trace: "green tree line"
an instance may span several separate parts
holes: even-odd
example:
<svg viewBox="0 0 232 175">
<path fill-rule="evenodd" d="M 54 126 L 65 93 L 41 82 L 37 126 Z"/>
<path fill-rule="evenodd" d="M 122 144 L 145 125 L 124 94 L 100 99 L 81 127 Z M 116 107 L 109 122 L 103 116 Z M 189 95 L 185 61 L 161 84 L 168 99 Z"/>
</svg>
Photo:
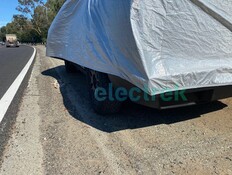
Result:
<svg viewBox="0 0 232 175">
<path fill-rule="evenodd" d="M 20 14 L 17 14 L 13 15 L 12 20 L 11 22 L 0 28 L 0 40 L 4 41 L 5 39 L 5 35 L 8 34 L 16 34 L 20 42 L 29 42 L 33 43 L 46 42 L 47 34 L 49 28 L 53 20 L 58 12 L 65 1 L 66 0 L 18 0 L 18 5 L 16 8 L 19 13 Z"/>
</svg>

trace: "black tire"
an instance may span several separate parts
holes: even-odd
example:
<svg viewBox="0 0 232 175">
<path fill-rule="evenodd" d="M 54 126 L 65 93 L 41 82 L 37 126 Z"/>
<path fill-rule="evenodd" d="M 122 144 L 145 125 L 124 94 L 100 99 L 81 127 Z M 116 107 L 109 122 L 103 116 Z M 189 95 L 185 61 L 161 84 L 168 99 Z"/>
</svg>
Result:
<svg viewBox="0 0 232 175">
<path fill-rule="evenodd" d="M 65 60 L 65 68 L 67 73 L 73 73 L 78 72 L 77 67 L 76 69 L 75 64 L 69 61 Z"/>
<path fill-rule="evenodd" d="M 104 101 L 100 101 L 96 99 L 95 94 L 97 88 L 104 88 L 106 91 L 108 95 L 109 93 L 109 86 L 111 82 L 110 81 L 107 74 L 91 70 L 87 70 L 87 76 L 88 86 L 91 104 L 95 112 L 102 115 L 113 114 L 119 112 L 121 107 L 122 102 L 115 100 L 113 101 L 108 99 L 107 97 Z"/>
</svg>

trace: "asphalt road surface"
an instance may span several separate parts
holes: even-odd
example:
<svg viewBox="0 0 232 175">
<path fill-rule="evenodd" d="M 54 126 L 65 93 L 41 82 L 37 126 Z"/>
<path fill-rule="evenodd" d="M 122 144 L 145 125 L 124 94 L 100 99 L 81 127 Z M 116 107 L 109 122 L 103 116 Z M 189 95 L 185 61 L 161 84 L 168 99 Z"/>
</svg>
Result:
<svg viewBox="0 0 232 175">
<path fill-rule="evenodd" d="M 11 48 L 1 47 L 0 50 L 0 100 L 2 97 L 16 78 L 18 75 L 22 70 L 26 64 L 28 62 L 34 51 L 32 47 L 25 46 L 21 46 L 17 48 Z"/>
<path fill-rule="evenodd" d="M 82 73 L 67 74 L 62 60 L 48 59 L 45 55 L 45 47 L 37 46 L 37 55 L 28 86 L 21 101 L 15 124 L 11 131 L 0 162 L 0 175 L 49 174 L 49 175 L 72 174 L 84 175 L 89 174 L 103 174 L 107 175 L 111 174 L 152 175 L 171 174 L 182 175 L 193 175 L 232 174 L 232 98 L 204 105 L 160 111 L 144 107 L 131 103 L 126 103 L 119 114 L 107 116 L 101 116 L 94 113 L 90 105 L 85 77 Z"/>
<path fill-rule="evenodd" d="M 7 48 L 4 46 L 0 46 L 0 103 L 0 158 L 3 153 L 6 144 L 11 134 L 11 131 L 17 117 L 18 108 L 19 108 L 21 100 L 29 78 L 31 69 L 27 71 L 23 81 L 21 83 L 20 78 L 23 78 L 23 73 L 21 74 L 22 70 L 28 62 L 31 57 L 34 50 L 33 48 L 26 46 L 21 46 L 18 48 Z M 11 84 L 14 82 L 15 85 Z M 13 82 L 16 80 L 18 81 Z M 20 76 L 19 75 L 20 72 Z"/>
</svg>

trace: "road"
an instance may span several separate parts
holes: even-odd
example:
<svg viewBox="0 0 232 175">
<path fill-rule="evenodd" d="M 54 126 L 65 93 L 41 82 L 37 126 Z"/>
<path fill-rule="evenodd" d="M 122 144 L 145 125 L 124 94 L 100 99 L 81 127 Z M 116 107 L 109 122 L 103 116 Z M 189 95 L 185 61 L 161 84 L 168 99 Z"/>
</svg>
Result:
<svg viewBox="0 0 232 175">
<path fill-rule="evenodd" d="M 21 46 L 18 48 L 8 48 L 4 47 L 0 48 L 0 93 L 0 100 L 2 97 L 24 67 L 31 57 L 34 51 L 32 47 L 25 46 Z"/>
<path fill-rule="evenodd" d="M 18 110 L 23 93 L 27 85 L 28 80 L 30 75 L 30 68 L 28 72 L 26 64 L 30 66 L 28 62 L 31 57 L 34 50 L 33 48 L 26 46 L 21 46 L 18 48 L 6 48 L 2 45 L 0 48 L 0 156 L 3 154 L 4 148 L 10 136 L 11 130 L 14 125 L 17 115 Z"/>
<path fill-rule="evenodd" d="M 37 55 L 28 86 L 22 99 L 16 121 L 13 127 L 1 158 L 0 175 L 16 174 L 84 174 L 126 174 L 137 175 L 184 174 L 228 174 L 232 174 L 232 98 L 204 105 L 159 111 L 129 103 L 124 104 L 122 111 L 118 114 L 107 116 L 100 116 L 94 113 L 90 106 L 87 91 L 86 79 L 81 73 L 67 74 L 64 68 L 63 61 L 46 58 L 44 46 L 37 46 Z"/>
</svg>

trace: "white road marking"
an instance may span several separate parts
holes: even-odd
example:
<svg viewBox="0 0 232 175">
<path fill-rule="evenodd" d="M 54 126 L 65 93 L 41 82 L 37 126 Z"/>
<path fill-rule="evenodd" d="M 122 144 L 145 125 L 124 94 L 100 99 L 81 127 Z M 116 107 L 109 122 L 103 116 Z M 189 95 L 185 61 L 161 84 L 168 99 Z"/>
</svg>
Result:
<svg viewBox="0 0 232 175">
<path fill-rule="evenodd" d="M 33 46 L 34 50 L 33 55 L 31 57 L 28 62 L 20 73 L 14 81 L 6 92 L 0 100 L 0 124 L 5 115 L 11 103 L 19 88 L 27 73 L 35 57 L 36 53 L 36 50 Z"/>
</svg>

